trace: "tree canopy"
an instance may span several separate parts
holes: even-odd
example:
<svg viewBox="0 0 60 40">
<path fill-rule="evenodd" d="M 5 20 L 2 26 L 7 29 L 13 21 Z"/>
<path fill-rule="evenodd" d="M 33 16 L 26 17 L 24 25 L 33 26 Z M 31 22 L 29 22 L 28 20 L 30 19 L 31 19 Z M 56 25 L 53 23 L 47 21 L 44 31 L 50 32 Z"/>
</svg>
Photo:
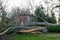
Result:
<svg viewBox="0 0 60 40">
<path fill-rule="evenodd" d="M 49 23 L 56 23 L 56 20 L 54 15 L 55 15 L 53 12 L 51 13 L 51 17 L 49 16 L 49 14 L 46 15 L 45 12 L 43 11 L 44 9 L 43 6 L 40 6 L 36 8 L 35 13 L 37 16 L 40 16 L 37 18 L 37 22 L 44 22 L 45 19 L 47 22 L 49 22 Z M 41 19 L 42 17 L 44 20 Z M 41 18 L 40 17 L 41 17 Z"/>
</svg>

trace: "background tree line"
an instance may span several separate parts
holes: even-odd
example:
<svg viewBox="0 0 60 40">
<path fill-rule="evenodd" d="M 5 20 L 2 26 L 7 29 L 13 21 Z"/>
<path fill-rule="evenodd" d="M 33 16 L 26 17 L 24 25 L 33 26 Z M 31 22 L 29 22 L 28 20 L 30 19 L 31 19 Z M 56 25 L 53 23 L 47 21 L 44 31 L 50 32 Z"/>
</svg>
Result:
<svg viewBox="0 0 60 40">
<path fill-rule="evenodd" d="M 49 23 L 56 23 L 56 19 L 55 19 L 55 16 L 54 16 L 55 14 L 53 12 L 51 12 L 51 16 L 49 16 L 49 13 L 47 13 L 47 16 L 46 13 L 44 12 L 44 9 L 43 6 L 40 6 L 36 8 L 35 13 L 39 17 L 37 18 L 37 22 L 45 22 L 41 18 L 45 19 L 47 22 L 49 22 Z M 40 18 L 40 17 L 42 17 Z"/>
</svg>

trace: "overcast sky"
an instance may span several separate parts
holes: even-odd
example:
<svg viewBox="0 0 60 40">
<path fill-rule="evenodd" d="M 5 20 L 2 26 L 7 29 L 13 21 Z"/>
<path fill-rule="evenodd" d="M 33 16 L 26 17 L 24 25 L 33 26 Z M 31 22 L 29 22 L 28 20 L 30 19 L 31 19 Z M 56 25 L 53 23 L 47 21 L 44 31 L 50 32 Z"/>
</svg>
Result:
<svg viewBox="0 0 60 40">
<path fill-rule="evenodd" d="M 47 6 L 49 10 L 48 12 L 50 12 L 50 9 L 59 3 L 59 1 L 57 0 L 9 0 L 5 0 L 5 2 L 7 1 L 7 4 L 5 3 L 3 4 L 6 4 L 7 6 L 6 10 L 8 11 L 6 12 L 10 12 L 12 8 L 17 7 L 24 8 L 28 8 L 29 4 L 29 2 L 31 2 L 33 7 L 33 11 L 34 10 L 36 6 L 43 5 L 43 6 L 47 11 Z M 57 13 L 56 14 L 58 13 L 55 11 L 59 9 L 57 9 L 53 11 Z"/>
<path fill-rule="evenodd" d="M 11 12 L 11 9 L 17 7 L 22 8 L 20 9 L 24 8 L 28 8 L 30 6 L 29 3 L 30 1 L 32 3 L 33 9 L 33 10 L 37 7 L 35 6 L 43 5 L 43 6 L 47 12 L 47 6 L 48 8 L 48 12 L 50 13 L 51 8 L 59 4 L 60 4 L 59 0 L 7 0 L 2 0 L 5 1 L 3 4 L 8 6 L 6 8 L 7 12 Z M 58 19 L 58 14 L 59 16 L 58 12 L 59 14 L 59 10 L 60 9 L 56 8 L 53 10 L 55 13 L 56 19 Z M 7 5 L 6 2 L 6 1 L 7 1 Z M 11 17 L 11 14 L 10 15 Z"/>
<path fill-rule="evenodd" d="M 7 8 L 6 9 L 7 11 L 11 11 L 11 9 L 15 7 L 26 8 L 29 6 L 29 2 L 31 2 L 33 7 L 33 9 L 37 6 L 41 5 L 41 3 L 46 10 L 47 10 L 47 6 L 49 6 L 49 8 L 54 7 L 52 6 L 59 3 L 59 1 L 57 0 L 51 0 L 53 1 L 49 0 L 6 0 L 4 1 L 8 1 L 7 4 Z M 4 4 L 5 4 L 5 3 L 4 2 Z M 54 5 L 51 5 L 52 4 Z"/>
<path fill-rule="evenodd" d="M 6 8 L 7 12 L 11 12 L 11 10 L 12 8 L 18 7 L 22 9 L 22 8 L 28 8 L 30 5 L 29 5 L 29 2 L 31 2 L 32 6 L 33 6 L 33 10 L 35 10 L 35 8 L 36 6 L 43 5 L 44 8 L 45 8 L 46 12 L 48 10 L 49 13 L 51 12 L 51 8 L 57 5 L 60 4 L 59 0 L 4 0 L 5 2 L 4 2 L 4 5 L 6 4 L 7 5 L 7 8 Z M 53 11 L 55 12 L 55 15 L 57 19 L 59 14 L 58 13 L 59 13 L 59 9 L 58 8 L 55 8 Z M 7 4 L 5 3 L 7 1 Z M 47 9 L 47 8 L 49 8 Z"/>
<path fill-rule="evenodd" d="M 9 0 L 5 0 L 5 2 L 7 1 L 7 4 L 5 3 L 3 4 L 6 4 L 7 6 L 6 10 L 8 11 L 6 12 L 10 12 L 12 8 L 18 7 L 23 8 L 28 8 L 29 5 L 30 7 L 29 2 L 31 2 L 32 3 L 33 9 L 34 10 L 36 6 L 43 5 L 43 6 L 47 11 L 47 7 L 48 7 L 50 12 L 50 9 L 59 3 L 59 1 L 57 0 Z M 55 12 L 57 11 L 55 10 L 54 10 Z"/>
</svg>

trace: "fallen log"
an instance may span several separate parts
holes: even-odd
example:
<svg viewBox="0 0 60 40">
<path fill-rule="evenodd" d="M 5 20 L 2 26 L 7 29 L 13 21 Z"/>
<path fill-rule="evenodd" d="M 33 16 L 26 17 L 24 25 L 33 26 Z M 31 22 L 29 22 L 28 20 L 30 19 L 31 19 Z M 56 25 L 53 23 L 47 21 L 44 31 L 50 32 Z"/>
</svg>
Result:
<svg viewBox="0 0 60 40">
<path fill-rule="evenodd" d="M 1 31 L 0 35 L 4 35 L 5 33 L 11 29 L 13 28 L 11 27 L 8 28 L 2 32 Z"/>
</svg>

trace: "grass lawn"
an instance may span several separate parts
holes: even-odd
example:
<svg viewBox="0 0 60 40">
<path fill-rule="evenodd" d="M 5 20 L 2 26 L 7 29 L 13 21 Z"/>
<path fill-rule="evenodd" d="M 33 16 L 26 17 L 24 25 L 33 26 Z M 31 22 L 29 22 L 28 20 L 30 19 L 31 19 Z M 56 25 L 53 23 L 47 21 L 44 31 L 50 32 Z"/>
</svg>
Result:
<svg viewBox="0 0 60 40">
<path fill-rule="evenodd" d="M 18 34 L 12 39 L 15 40 L 60 40 L 60 36 L 57 36 L 53 35 L 49 36 L 47 35 L 46 37 L 46 34 Z"/>
</svg>

